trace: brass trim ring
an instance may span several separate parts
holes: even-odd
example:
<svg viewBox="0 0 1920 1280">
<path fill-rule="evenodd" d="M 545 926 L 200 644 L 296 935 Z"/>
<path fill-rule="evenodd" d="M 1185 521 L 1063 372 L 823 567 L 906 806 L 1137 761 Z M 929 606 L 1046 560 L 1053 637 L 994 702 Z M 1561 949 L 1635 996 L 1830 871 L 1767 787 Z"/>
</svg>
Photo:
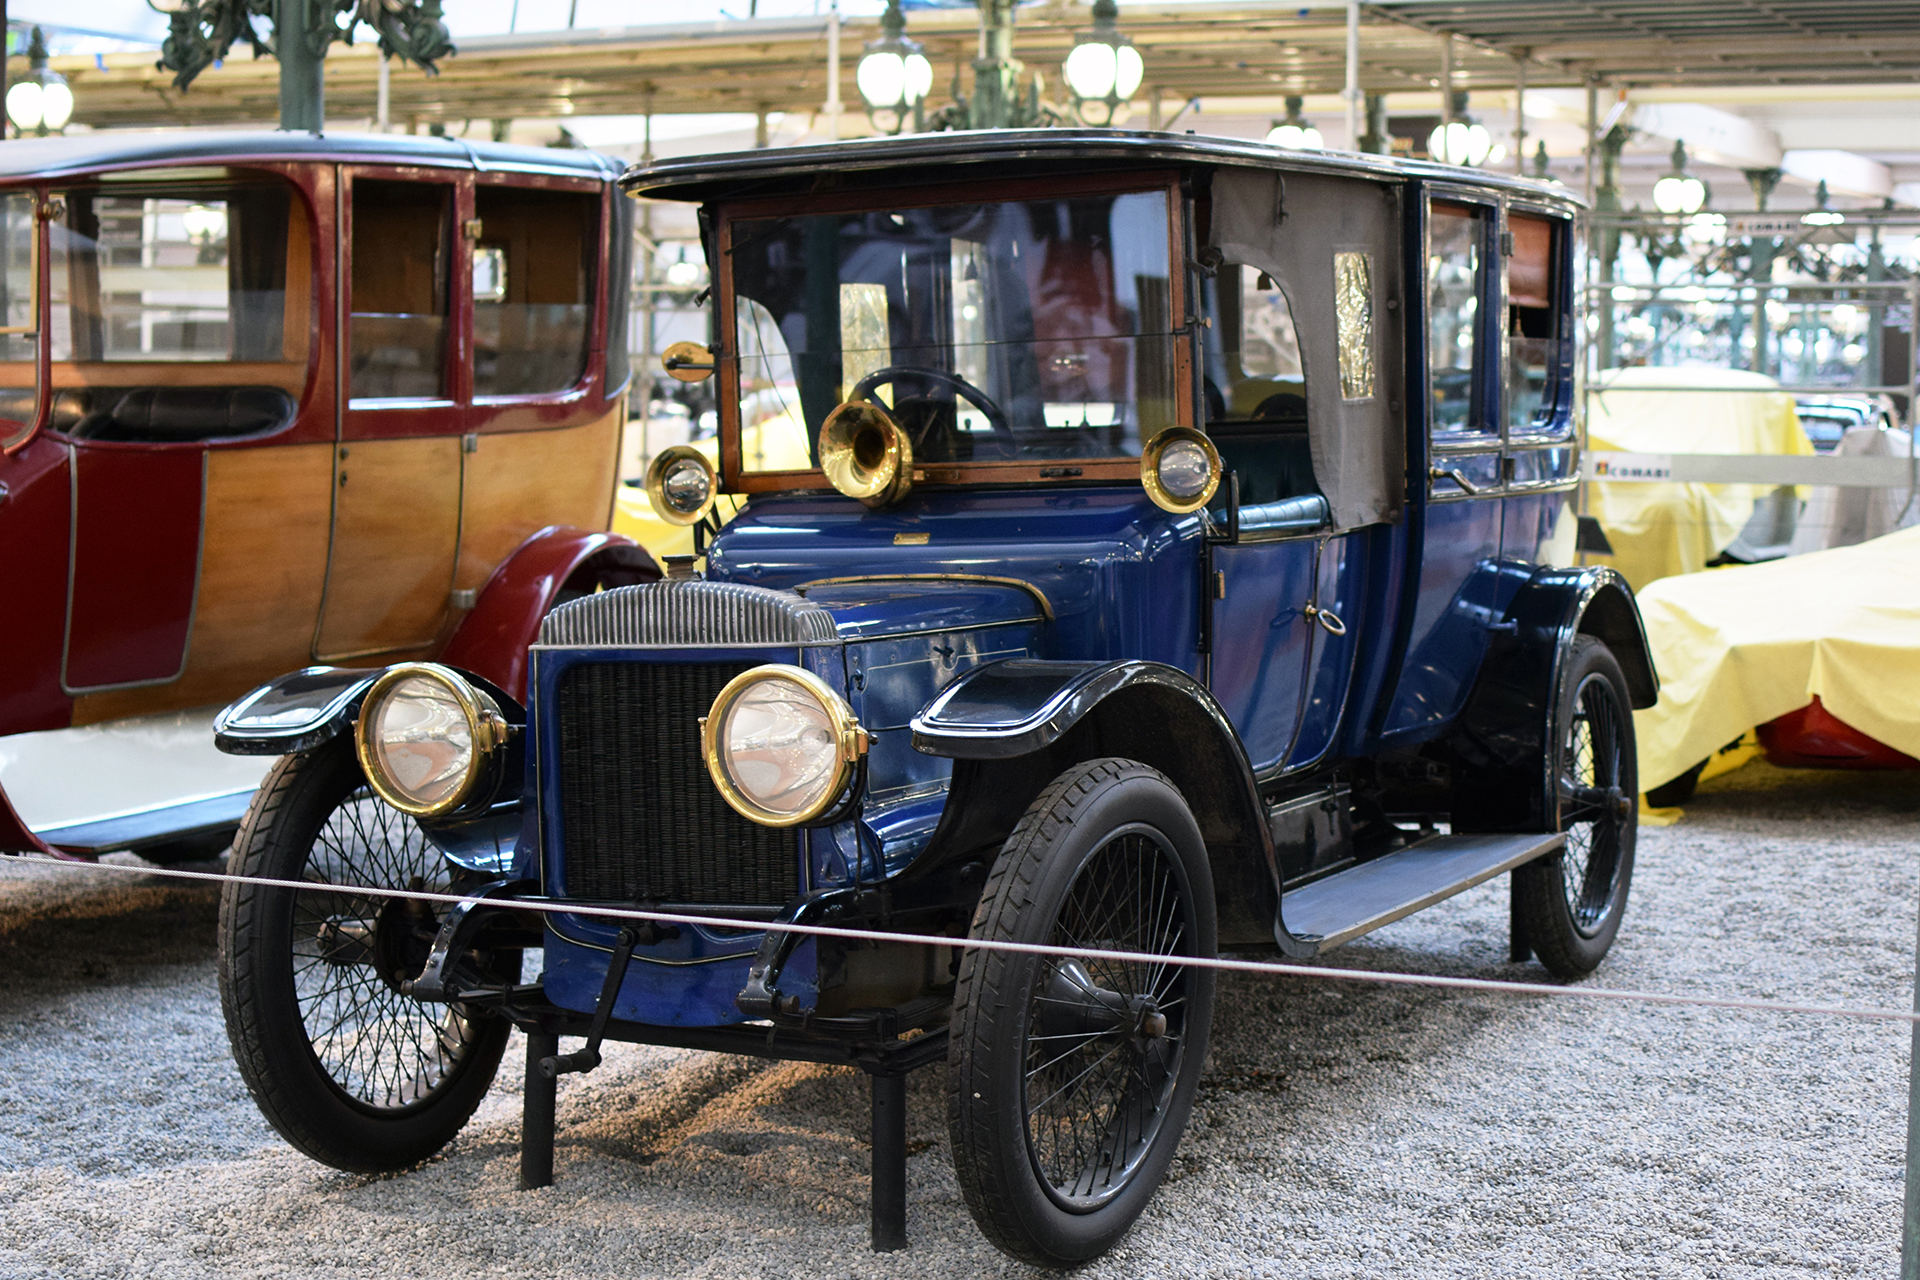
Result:
<svg viewBox="0 0 1920 1280">
<path fill-rule="evenodd" d="M 467 801 L 494 754 L 507 742 L 510 730 L 493 699 L 450 668 L 436 663 L 401 663 L 388 668 L 366 691 L 355 726 L 355 751 L 370 786 L 385 802 L 413 817 L 434 817 L 455 811 Z M 473 750 L 463 779 L 446 800 L 426 806 L 407 799 L 381 768 L 368 742 L 367 731 L 371 716 L 396 684 L 415 676 L 440 684 L 452 694 L 467 723 Z"/>
<path fill-rule="evenodd" d="M 1157 506 L 1176 514 L 1187 514 L 1205 507 L 1217 491 L 1223 475 L 1223 463 L 1214 443 L 1200 431 L 1184 426 L 1164 428 L 1148 442 L 1141 455 L 1141 474 L 1143 487 Z M 1158 476 L 1160 457 L 1170 445 L 1182 441 L 1195 443 L 1205 451 L 1209 467 L 1209 477 L 1201 493 L 1191 498 L 1182 498 L 1168 492 Z"/>
<path fill-rule="evenodd" d="M 646 494 L 656 515 L 665 522 L 678 526 L 691 526 L 703 519 L 716 503 L 719 491 L 719 479 L 712 462 L 696 447 L 689 445 L 676 445 L 663 450 L 654 457 L 648 468 L 644 483 Z M 681 460 L 695 460 L 704 469 L 708 480 L 707 498 L 698 510 L 692 513 L 682 512 L 667 502 L 664 492 L 664 484 L 669 469 Z"/>
<path fill-rule="evenodd" d="M 868 748 L 870 738 L 840 694 L 813 673 L 789 664 L 765 664 L 741 673 L 725 685 L 700 723 L 702 756 L 712 780 L 726 802 L 745 817 L 761 825 L 778 828 L 802 825 L 829 811 L 842 797 L 855 765 Z M 746 796 L 735 784 L 721 760 L 719 736 L 727 714 L 746 691 L 758 683 L 773 678 L 784 679 L 801 686 L 818 701 L 828 717 L 837 746 L 835 775 L 820 799 L 797 812 L 786 814 L 764 808 Z"/>
</svg>

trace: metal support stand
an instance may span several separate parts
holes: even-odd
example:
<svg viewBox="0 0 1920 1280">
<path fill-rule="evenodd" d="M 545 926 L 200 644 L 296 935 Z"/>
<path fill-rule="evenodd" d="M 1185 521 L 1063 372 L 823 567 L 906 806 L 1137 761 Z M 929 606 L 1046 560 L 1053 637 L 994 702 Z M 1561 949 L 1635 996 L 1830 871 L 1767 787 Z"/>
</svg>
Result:
<svg viewBox="0 0 1920 1280">
<path fill-rule="evenodd" d="M 552 1184 L 557 1090 L 557 1078 L 540 1070 L 541 1061 L 554 1058 L 558 1051 L 558 1036 L 530 1031 L 527 1036 L 527 1067 L 523 1098 L 523 1127 L 519 1187 L 524 1190 L 546 1187 Z"/>
<path fill-rule="evenodd" d="M 1509 873 L 1509 963 L 1526 963 L 1533 955 L 1533 950 L 1520 916 L 1513 873 Z"/>
<path fill-rule="evenodd" d="M 906 1082 L 902 1074 L 875 1074 L 871 1077 L 872 1097 L 871 1220 L 871 1250 L 878 1252 L 898 1251 L 907 1247 L 905 1224 Z"/>
</svg>

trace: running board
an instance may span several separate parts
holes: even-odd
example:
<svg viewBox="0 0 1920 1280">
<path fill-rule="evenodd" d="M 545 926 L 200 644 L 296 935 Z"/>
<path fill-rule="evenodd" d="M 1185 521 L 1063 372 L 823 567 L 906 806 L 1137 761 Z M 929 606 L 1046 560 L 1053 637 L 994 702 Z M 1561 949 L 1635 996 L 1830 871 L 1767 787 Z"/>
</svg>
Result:
<svg viewBox="0 0 1920 1280">
<path fill-rule="evenodd" d="M 247 789 L 57 826 L 35 829 L 34 834 L 46 844 L 63 851 L 94 855 L 121 850 L 135 851 L 188 842 L 214 849 L 218 842 L 231 838 L 244 817 L 256 789 Z"/>
<path fill-rule="evenodd" d="M 1317 954 L 1403 918 L 1556 850 L 1565 842 L 1561 833 L 1437 835 L 1284 894 L 1280 911 L 1286 931 Z"/>
</svg>

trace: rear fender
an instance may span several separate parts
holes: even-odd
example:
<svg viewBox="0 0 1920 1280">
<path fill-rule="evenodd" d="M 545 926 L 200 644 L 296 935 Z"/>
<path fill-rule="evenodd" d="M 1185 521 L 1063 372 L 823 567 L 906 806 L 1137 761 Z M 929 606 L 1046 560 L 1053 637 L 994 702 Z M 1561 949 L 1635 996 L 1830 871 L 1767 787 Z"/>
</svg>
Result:
<svg viewBox="0 0 1920 1280">
<path fill-rule="evenodd" d="M 1573 644 L 1582 634 L 1603 640 L 1621 667 L 1633 709 L 1650 708 L 1658 698 L 1658 676 L 1631 588 L 1614 569 L 1598 567 L 1541 569 L 1516 593 L 1499 627 L 1467 705 L 1445 740 L 1455 766 L 1453 822 L 1460 831 L 1540 831 L 1556 829 L 1550 737 L 1557 707 L 1562 703 Z"/>
<path fill-rule="evenodd" d="M 471 612 L 461 621 L 439 657 L 444 664 L 483 676 L 521 702 L 526 696 L 527 652 L 546 613 L 570 595 L 591 593 L 597 586 L 615 587 L 659 580 L 661 571 L 649 553 L 622 535 L 552 525 L 531 536 L 497 567 L 482 588 Z"/>
<path fill-rule="evenodd" d="M 948 862 L 996 850 L 1037 795 L 1060 773 L 1078 761 L 1112 755 L 1137 761 L 1163 772 L 1183 794 L 1206 841 L 1214 875 L 1222 946 L 1274 942 L 1279 880 L 1272 839 L 1253 774 L 1237 734 L 1209 692 L 1188 674 L 1168 665 L 1142 661 L 1077 662 L 1010 659 L 975 668 L 947 687 L 911 724 L 916 749 L 955 760 L 950 795 L 929 850 L 908 875 L 927 874 Z"/>
</svg>

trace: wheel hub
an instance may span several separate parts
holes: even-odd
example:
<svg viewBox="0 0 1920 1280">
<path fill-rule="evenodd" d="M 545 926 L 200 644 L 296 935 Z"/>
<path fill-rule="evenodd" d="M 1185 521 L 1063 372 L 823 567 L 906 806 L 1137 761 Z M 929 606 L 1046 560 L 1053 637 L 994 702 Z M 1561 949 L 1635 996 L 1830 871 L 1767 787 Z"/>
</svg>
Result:
<svg viewBox="0 0 1920 1280">
<path fill-rule="evenodd" d="M 1039 1004 L 1038 1034 L 1048 1037 L 1126 1035 L 1142 1041 L 1161 1038 L 1167 1034 L 1168 1020 L 1149 995 L 1128 996 L 1099 985 L 1079 960 L 1058 961 L 1046 981 Z"/>
<path fill-rule="evenodd" d="M 403 985 L 418 977 L 425 968 L 437 930 L 430 909 L 422 902 L 396 898 L 387 900 L 375 917 L 367 950 L 378 975 L 387 986 L 397 994 L 406 994 Z"/>
</svg>

